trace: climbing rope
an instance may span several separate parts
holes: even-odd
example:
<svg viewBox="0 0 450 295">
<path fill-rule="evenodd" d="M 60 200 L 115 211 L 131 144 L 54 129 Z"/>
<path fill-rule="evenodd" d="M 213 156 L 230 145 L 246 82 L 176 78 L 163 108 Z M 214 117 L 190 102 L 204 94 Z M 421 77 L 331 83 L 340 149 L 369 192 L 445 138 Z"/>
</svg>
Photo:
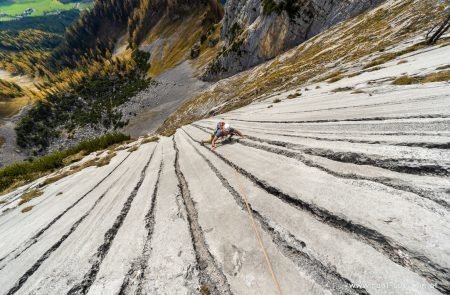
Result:
<svg viewBox="0 0 450 295">
<path fill-rule="evenodd" d="M 265 260 L 267 266 L 272 278 L 276 292 L 276 294 L 281 295 L 281 291 L 279 283 L 277 278 L 272 267 L 272 265 L 266 251 L 260 234 L 258 230 L 253 216 L 252 211 L 248 202 L 245 191 L 240 180 L 240 178 L 235 169 L 234 171 L 239 189 L 240 190 L 246 205 L 246 206 L 251 223 L 257 239 Z"/>
</svg>

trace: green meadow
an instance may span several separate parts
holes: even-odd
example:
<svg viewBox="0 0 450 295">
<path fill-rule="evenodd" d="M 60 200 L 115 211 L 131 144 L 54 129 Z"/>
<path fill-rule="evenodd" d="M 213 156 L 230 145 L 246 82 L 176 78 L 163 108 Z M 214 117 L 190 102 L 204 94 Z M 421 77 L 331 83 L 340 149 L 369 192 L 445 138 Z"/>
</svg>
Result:
<svg viewBox="0 0 450 295">
<path fill-rule="evenodd" d="M 23 13 L 26 9 L 31 8 L 36 9 L 30 16 L 40 16 L 44 15 L 44 11 L 65 10 L 71 9 L 75 7 L 76 3 L 70 3 L 64 4 L 56 0 L 0 0 L 0 14 L 19 15 Z M 79 9 L 85 8 L 90 4 L 81 3 Z M 9 20 L 8 17 L 0 17 L 0 20 Z"/>
</svg>

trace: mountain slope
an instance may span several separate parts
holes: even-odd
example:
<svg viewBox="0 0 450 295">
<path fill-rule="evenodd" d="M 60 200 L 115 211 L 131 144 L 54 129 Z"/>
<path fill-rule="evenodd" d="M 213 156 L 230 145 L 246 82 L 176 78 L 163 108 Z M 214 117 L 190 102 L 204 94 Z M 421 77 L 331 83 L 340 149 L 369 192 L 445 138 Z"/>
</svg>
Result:
<svg viewBox="0 0 450 295">
<path fill-rule="evenodd" d="M 335 26 L 300 45 L 266 63 L 218 82 L 195 98 L 185 104 L 166 121 L 159 131 L 164 134 L 172 134 L 177 127 L 216 114 L 238 108 L 279 91 L 284 91 L 297 88 L 319 80 L 337 80 L 369 72 L 383 66 L 383 63 L 396 58 L 401 59 L 401 55 L 409 53 L 426 46 L 420 46 L 426 34 L 434 24 L 440 23 L 445 15 L 444 9 L 449 3 L 430 0 L 423 1 L 413 0 L 390 0 L 370 11 Z"/>
<path fill-rule="evenodd" d="M 203 75 L 205 80 L 216 80 L 231 76 L 275 57 L 289 49 L 311 38 L 332 26 L 370 9 L 383 2 L 383 0 L 345 1 L 313 0 L 302 1 L 246 0 L 232 0 L 225 4 L 225 13 L 222 24 L 221 37 L 225 43 L 222 50 Z"/>
<path fill-rule="evenodd" d="M 45 177 L 2 197 L 0 220 L 0 293 L 69 294 L 201 293 L 220 294 L 275 294 L 279 285 L 282 294 L 439 294 L 449 293 L 450 248 L 447 242 L 450 233 L 449 196 L 450 89 L 447 82 L 432 82 L 423 84 L 395 85 L 388 77 L 403 73 L 417 79 L 438 81 L 436 73 L 447 73 L 450 62 L 449 47 L 437 45 L 408 54 L 384 64 L 383 68 L 332 83 L 318 82 L 290 90 L 279 90 L 271 96 L 229 113 L 196 122 L 178 129 L 174 136 L 149 143 L 144 138 L 116 149 L 110 164 L 99 168 L 91 167 L 49 184 L 43 184 Z M 208 138 L 218 120 L 226 120 L 246 134 L 247 138 L 224 143 L 214 152 L 199 142 Z M 44 193 L 25 204 L 18 205 L 23 193 L 38 188 Z M 102 158 L 113 152 L 88 155 L 79 165 L 96 157 Z M 25 213 L 20 212 L 30 205 L 32 209 Z"/>
</svg>

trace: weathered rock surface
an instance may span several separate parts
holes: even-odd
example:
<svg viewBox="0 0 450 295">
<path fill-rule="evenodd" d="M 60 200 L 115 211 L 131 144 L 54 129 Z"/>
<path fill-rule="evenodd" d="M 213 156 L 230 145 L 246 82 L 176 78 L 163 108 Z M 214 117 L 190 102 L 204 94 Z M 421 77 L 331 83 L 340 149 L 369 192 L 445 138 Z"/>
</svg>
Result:
<svg viewBox="0 0 450 295">
<path fill-rule="evenodd" d="M 337 82 L 342 87 L 358 80 L 357 85 L 370 93 L 333 92 L 337 85 L 322 83 L 320 88 L 313 87 L 299 96 L 290 91 L 276 94 L 271 98 L 217 117 L 195 122 L 178 130 L 173 137 L 160 139 L 159 143 L 133 143 L 140 146 L 137 151 L 119 150 L 109 165 L 97 168 L 91 167 L 42 188 L 44 194 L 23 205 L 17 205 L 23 192 L 39 185 L 42 179 L 1 197 L 0 214 L 0 294 L 196 294 L 208 290 L 213 294 L 275 294 L 279 284 L 282 294 L 447 294 L 450 290 L 450 247 L 448 243 L 450 232 L 450 152 L 450 89 L 446 82 L 404 86 L 367 84 L 368 74 Z M 248 137 L 221 144 L 214 152 L 200 142 L 209 137 L 218 120 L 226 120 Z M 409 57 L 410 65 L 430 60 L 428 55 L 445 62 L 445 48 Z M 403 72 L 402 66 L 392 62 L 390 73 Z M 27 214 L 20 211 L 26 206 L 34 206 Z M 369 77 L 375 78 L 383 76 L 381 70 Z M 261 249 L 267 254 L 271 270 Z"/>
<path fill-rule="evenodd" d="M 293 3 L 288 1 L 231 0 L 225 4 L 225 12 L 222 24 L 221 38 L 225 41 L 225 46 L 223 51 L 209 66 L 203 76 L 204 80 L 215 80 L 227 77 L 266 61 L 311 38 L 330 27 L 340 22 L 350 18 L 375 6 L 384 0 L 366 0 L 360 1 L 350 0 L 344 1 L 322 0 L 306 0 Z M 284 4 L 285 9 L 267 8 L 271 5 L 277 5 Z"/>
</svg>

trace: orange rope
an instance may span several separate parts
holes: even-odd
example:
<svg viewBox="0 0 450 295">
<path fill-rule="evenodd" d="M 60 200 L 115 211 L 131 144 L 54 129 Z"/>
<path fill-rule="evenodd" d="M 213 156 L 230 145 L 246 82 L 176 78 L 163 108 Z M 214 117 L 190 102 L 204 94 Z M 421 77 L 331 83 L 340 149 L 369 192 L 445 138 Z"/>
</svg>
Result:
<svg viewBox="0 0 450 295">
<path fill-rule="evenodd" d="M 276 291 L 277 295 L 281 295 L 281 289 L 277 278 L 273 270 L 272 265 L 265 249 L 262 239 L 258 230 L 257 229 L 256 224 L 254 220 L 252 212 L 248 202 L 247 199 L 245 192 L 241 183 L 239 179 L 239 175 L 237 174 L 236 170 L 234 170 L 239 188 L 246 204 L 247 209 L 252 226 L 259 244 L 267 265 L 270 273 L 271 273 L 272 278 Z"/>
</svg>

